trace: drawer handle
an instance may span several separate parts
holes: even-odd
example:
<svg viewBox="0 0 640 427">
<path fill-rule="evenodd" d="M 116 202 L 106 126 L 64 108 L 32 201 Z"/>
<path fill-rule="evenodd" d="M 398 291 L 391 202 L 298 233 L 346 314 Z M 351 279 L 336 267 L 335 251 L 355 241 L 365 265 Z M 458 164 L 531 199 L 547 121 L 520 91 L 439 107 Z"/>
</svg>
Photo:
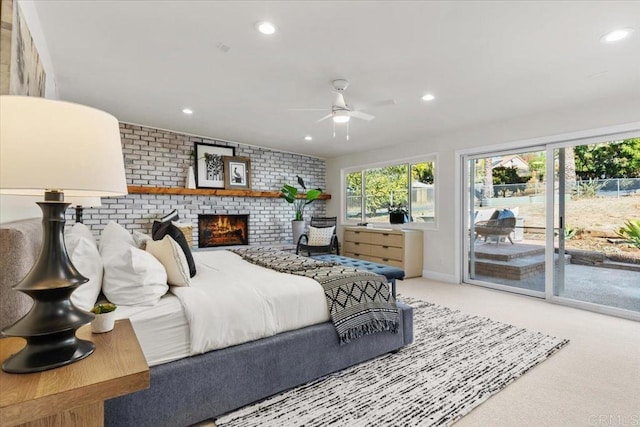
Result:
<svg viewBox="0 0 640 427">
<path fill-rule="evenodd" d="M 361 243 L 359 242 L 354 242 L 355 245 L 359 245 Z"/>
<path fill-rule="evenodd" d="M 387 249 L 389 248 L 389 246 L 383 245 L 382 248 Z"/>
<path fill-rule="evenodd" d="M 387 258 L 382 258 L 384 262 L 385 261 L 389 261 L 389 259 Z"/>
<path fill-rule="evenodd" d="M 389 236 L 389 233 L 383 233 L 383 236 Z"/>
<path fill-rule="evenodd" d="M 360 231 L 355 231 L 354 234 L 360 234 Z"/>
</svg>

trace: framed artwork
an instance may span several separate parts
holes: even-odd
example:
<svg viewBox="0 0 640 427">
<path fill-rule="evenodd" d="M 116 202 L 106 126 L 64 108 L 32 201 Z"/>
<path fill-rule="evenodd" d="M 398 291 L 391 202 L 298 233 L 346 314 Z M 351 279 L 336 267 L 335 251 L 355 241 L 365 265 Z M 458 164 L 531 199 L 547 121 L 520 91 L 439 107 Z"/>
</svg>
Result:
<svg viewBox="0 0 640 427">
<path fill-rule="evenodd" d="M 195 143 L 196 188 L 225 188 L 223 156 L 234 156 L 235 152 L 233 147 L 218 146 L 214 144 L 200 143 Z"/>
<path fill-rule="evenodd" d="M 250 189 L 250 159 L 246 157 L 229 157 L 225 156 L 223 159 L 224 165 L 224 187 L 227 189 Z"/>
</svg>

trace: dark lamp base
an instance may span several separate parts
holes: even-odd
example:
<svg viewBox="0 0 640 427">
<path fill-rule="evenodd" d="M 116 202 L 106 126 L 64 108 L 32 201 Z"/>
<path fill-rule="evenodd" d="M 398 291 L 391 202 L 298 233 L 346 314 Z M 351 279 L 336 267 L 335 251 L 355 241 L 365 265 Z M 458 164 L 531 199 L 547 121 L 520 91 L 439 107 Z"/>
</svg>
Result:
<svg viewBox="0 0 640 427">
<path fill-rule="evenodd" d="M 78 309 L 70 299 L 72 292 L 79 286 L 88 281 L 73 265 L 67 253 L 63 236 L 65 220 L 65 213 L 68 203 L 64 203 L 62 193 L 52 191 L 45 193 L 45 201 L 38 203 L 43 212 L 43 245 L 40 254 L 33 267 L 24 279 L 13 288 L 17 291 L 23 292 L 33 298 L 34 303 L 30 311 L 18 321 L 2 330 L 3 336 L 20 337 L 26 340 L 26 346 L 21 350 L 7 359 L 1 366 L 4 371 L 12 373 L 29 373 L 47 370 L 73 363 L 92 354 L 95 348 L 92 342 L 78 339 L 75 335 L 78 328 L 95 318 L 92 314 Z"/>
<path fill-rule="evenodd" d="M 26 347 L 19 352 L 11 356 L 3 363 L 2 368 L 5 372 L 21 374 L 39 372 L 59 367 L 76 362 L 92 354 L 95 349 L 95 345 L 89 341 L 78 339 L 74 335 L 69 340 L 64 337 L 57 336 L 54 341 L 51 341 L 51 336 L 47 337 L 45 342 L 38 343 L 31 339 Z M 73 335 L 76 331 L 70 331 Z"/>
</svg>

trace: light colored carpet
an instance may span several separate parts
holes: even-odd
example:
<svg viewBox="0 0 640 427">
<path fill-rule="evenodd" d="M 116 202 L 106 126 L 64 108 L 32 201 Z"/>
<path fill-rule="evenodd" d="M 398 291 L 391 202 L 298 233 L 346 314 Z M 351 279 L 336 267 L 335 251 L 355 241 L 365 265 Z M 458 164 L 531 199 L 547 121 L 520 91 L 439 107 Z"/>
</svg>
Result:
<svg viewBox="0 0 640 427">
<path fill-rule="evenodd" d="M 521 427 L 556 426 L 561 427 L 584 426 L 625 426 L 640 425 L 640 323 L 632 321 L 549 303 L 542 300 L 470 285 L 447 284 L 419 278 L 398 282 L 398 289 L 401 293 L 476 315 L 489 317 L 495 320 L 569 339 L 569 345 L 475 409 L 457 422 L 454 427 Z"/>
<path fill-rule="evenodd" d="M 549 303 L 536 298 L 522 296 L 475 286 L 443 283 L 421 278 L 398 281 L 398 291 L 403 294 L 502 322 L 569 339 L 571 343 L 555 355 L 528 372 L 455 423 L 454 427 L 521 427 L 556 426 L 560 427 L 583 426 L 627 426 L 640 425 L 640 323 Z M 198 425 L 210 427 L 215 425 L 211 420 Z"/>
<path fill-rule="evenodd" d="M 471 316 L 448 308 L 417 300 L 400 298 L 414 306 L 414 327 L 415 343 L 394 354 L 381 357 L 242 409 L 217 420 L 218 427 L 299 426 L 364 426 L 375 425 L 430 426 L 448 426 L 565 345 L 567 341 L 477 316 Z"/>
</svg>

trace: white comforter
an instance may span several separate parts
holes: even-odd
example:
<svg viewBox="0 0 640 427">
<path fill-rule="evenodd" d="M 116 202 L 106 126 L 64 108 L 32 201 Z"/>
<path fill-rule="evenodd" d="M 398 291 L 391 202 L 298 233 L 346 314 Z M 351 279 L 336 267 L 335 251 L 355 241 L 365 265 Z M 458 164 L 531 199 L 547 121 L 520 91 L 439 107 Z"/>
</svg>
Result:
<svg viewBox="0 0 640 427">
<path fill-rule="evenodd" d="M 190 328 L 191 354 L 197 354 L 254 340 L 329 320 L 329 312 L 322 287 L 313 279 L 281 273 L 246 262 L 239 256 L 230 251 L 219 251 L 193 252 L 197 267 L 197 274 L 191 281 L 191 287 L 173 287 L 172 291 L 180 300 L 184 307 Z"/>
</svg>

